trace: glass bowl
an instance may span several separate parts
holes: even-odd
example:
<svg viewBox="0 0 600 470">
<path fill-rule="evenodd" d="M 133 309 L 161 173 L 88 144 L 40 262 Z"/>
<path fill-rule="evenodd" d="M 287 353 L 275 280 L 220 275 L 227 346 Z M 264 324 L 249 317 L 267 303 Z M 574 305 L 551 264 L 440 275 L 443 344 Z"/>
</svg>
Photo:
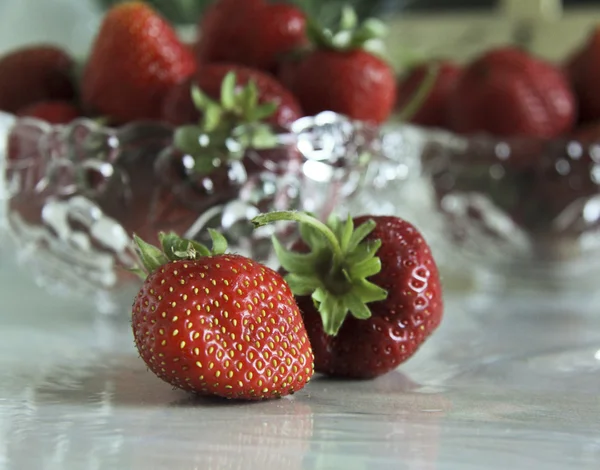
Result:
<svg viewBox="0 0 600 470">
<path fill-rule="evenodd" d="M 66 125 L 52 125 L 36 119 L 15 117 L 0 113 L 0 164 L 4 167 L 0 193 L 3 206 L 0 212 L 0 222 L 15 244 L 18 257 L 35 275 L 39 283 L 54 290 L 105 293 L 134 279 L 127 270 L 136 260 L 131 238 L 133 233 L 152 242 L 159 231 L 172 231 L 202 241 L 208 227 L 220 229 L 230 242 L 230 249 L 269 264 L 273 262 L 270 236 L 275 232 L 284 239 L 292 235 L 288 224 L 254 231 L 249 220 L 262 211 L 304 209 L 325 218 L 340 198 L 345 198 L 358 189 L 365 154 L 376 154 L 377 131 L 331 112 L 300 119 L 278 137 L 278 147 L 267 151 L 248 151 L 243 159 L 219 168 L 208 177 L 193 172 L 193 160 L 173 147 L 173 127 L 158 122 L 137 122 L 118 128 L 105 127 L 84 117 Z"/>
<path fill-rule="evenodd" d="M 503 292 L 514 288 L 535 293 L 594 293 L 600 276 L 600 144 L 571 140 L 547 140 L 527 138 L 500 139 L 485 135 L 462 136 L 439 130 L 390 124 L 381 134 L 381 154 L 369 165 L 369 184 L 347 204 L 347 211 L 378 214 L 395 214 L 413 221 L 423 232 L 432 245 L 449 285 L 458 278 L 464 287 Z"/>
</svg>

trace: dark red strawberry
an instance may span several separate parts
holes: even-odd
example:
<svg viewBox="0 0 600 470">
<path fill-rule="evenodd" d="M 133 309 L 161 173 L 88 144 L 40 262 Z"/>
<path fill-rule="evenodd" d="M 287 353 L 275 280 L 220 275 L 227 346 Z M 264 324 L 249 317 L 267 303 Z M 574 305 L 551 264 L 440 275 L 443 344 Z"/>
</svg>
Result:
<svg viewBox="0 0 600 470">
<path fill-rule="evenodd" d="M 305 17 L 301 10 L 291 5 L 280 3 L 269 4 L 261 0 L 218 0 L 211 5 L 199 24 L 201 37 L 196 48 L 198 61 L 202 64 L 220 62 L 233 63 L 269 71 L 274 71 L 280 57 L 306 43 Z"/>
<path fill-rule="evenodd" d="M 363 378 L 371 378 L 389 372 L 413 355 L 440 323 L 443 311 L 442 291 L 437 268 L 429 247 L 416 228 L 406 221 L 393 217 L 360 217 L 342 222 L 332 217 L 327 225 L 306 214 L 294 212 L 276 212 L 255 217 L 252 221 L 256 227 L 280 220 L 292 220 L 300 222 L 301 240 L 288 251 L 275 240 L 275 249 L 284 270 L 288 272 L 286 279 L 295 295 L 301 310 L 315 356 L 315 371 L 336 376 Z"/>
<path fill-rule="evenodd" d="M 596 28 L 592 32 L 584 45 L 569 58 L 565 67 L 577 96 L 579 108 L 580 121 L 585 122 L 595 121 L 600 119 L 600 92 L 597 85 L 600 78 L 600 28 Z"/>
<path fill-rule="evenodd" d="M 200 394 L 251 400 L 281 397 L 302 389 L 313 375 L 313 355 L 297 304 L 289 287 L 278 273 L 245 257 L 225 253 L 228 244 L 222 236 L 212 230 L 213 251 L 196 242 L 182 239 L 175 235 L 160 234 L 162 251 L 136 237 L 145 281 L 133 304 L 132 323 L 136 345 L 141 357 L 151 371 L 164 381 L 178 388 Z"/>
<path fill-rule="evenodd" d="M 69 54 L 57 47 L 46 45 L 34 45 L 15 50 L 0 58 L 0 110 L 12 113 L 16 112 L 39 101 L 52 100 L 72 100 L 75 95 L 75 87 L 72 80 L 72 76 L 74 64 Z"/>
<path fill-rule="evenodd" d="M 516 48 L 506 47 L 489 51 L 470 64 L 457 80 L 456 87 L 449 100 L 449 124 L 454 131 L 465 134 L 483 132 L 499 136 L 527 136 L 549 138 L 560 136 L 571 130 L 576 120 L 576 105 L 574 95 L 562 72 L 555 66 Z"/>
<path fill-rule="evenodd" d="M 162 119 L 174 125 L 182 125 L 197 122 L 201 114 L 192 99 L 190 91 L 193 85 L 197 87 L 213 100 L 220 100 L 222 83 L 227 75 L 231 73 L 235 74 L 236 80 L 236 87 L 242 87 L 253 82 L 257 92 L 258 104 L 272 103 L 276 104 L 276 108 L 266 121 L 284 128 L 302 116 L 302 112 L 296 98 L 272 76 L 258 70 L 231 64 L 211 64 L 203 67 L 201 71 L 191 78 L 171 89 L 164 100 L 162 114 Z"/>
<path fill-rule="evenodd" d="M 426 82 L 430 73 L 435 73 L 435 78 L 431 87 L 428 91 L 426 97 L 415 112 L 407 118 L 409 122 L 423 126 L 432 127 L 447 128 L 447 114 L 448 100 L 461 70 L 459 66 L 448 59 L 420 64 L 410 69 L 400 81 L 398 88 L 397 109 L 401 111 L 411 104 Z"/>
<path fill-rule="evenodd" d="M 52 124 L 66 124 L 82 116 L 79 110 L 73 103 L 66 101 L 57 101 L 44 101 L 33 104 L 17 112 L 17 115 L 21 117 L 32 117 L 40 119 Z"/>
<path fill-rule="evenodd" d="M 196 68 L 195 60 L 191 51 L 179 41 L 175 32 L 161 16 L 144 3 L 134 1 L 118 4 L 107 13 L 92 48 L 91 53 L 83 74 L 82 85 L 82 99 L 85 106 L 94 113 L 107 116 L 115 123 L 122 123 L 140 119 L 159 119 L 161 115 L 162 103 L 167 92 L 173 86 L 183 81 L 193 74 Z"/>
<path fill-rule="evenodd" d="M 330 31 L 311 23 L 309 33 L 313 43 L 313 48 L 305 53 L 297 55 L 282 65 L 279 75 L 282 81 L 297 97 L 304 112 L 310 116 L 325 111 L 334 111 L 354 119 L 380 123 L 388 118 L 394 106 L 396 98 L 396 80 L 392 68 L 381 58 L 367 50 L 366 46 L 378 40 L 383 35 L 383 25 L 370 19 L 358 27 L 355 14 L 350 10 L 345 10 L 339 33 L 332 35 Z"/>
</svg>

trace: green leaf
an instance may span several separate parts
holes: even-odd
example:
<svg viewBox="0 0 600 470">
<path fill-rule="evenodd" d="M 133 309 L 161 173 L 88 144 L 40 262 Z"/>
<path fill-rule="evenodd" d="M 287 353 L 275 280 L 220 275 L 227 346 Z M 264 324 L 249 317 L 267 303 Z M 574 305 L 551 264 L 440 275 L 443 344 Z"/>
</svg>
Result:
<svg viewBox="0 0 600 470">
<path fill-rule="evenodd" d="M 227 251 L 228 245 L 227 239 L 218 231 L 213 229 L 208 228 L 208 231 L 212 241 L 212 254 L 216 255 L 223 254 Z"/>
<path fill-rule="evenodd" d="M 159 239 L 163 248 L 163 252 L 171 261 L 188 259 L 191 260 L 197 259 L 204 256 L 210 256 L 211 254 L 210 250 L 204 245 L 196 241 L 182 238 L 172 232 L 167 234 L 163 233 L 159 234 Z"/>
<path fill-rule="evenodd" d="M 373 302 L 382 301 L 386 299 L 388 295 L 387 291 L 378 286 L 377 285 L 366 280 L 361 280 L 353 282 L 353 292 L 361 298 L 364 303 L 369 303 Z"/>
<path fill-rule="evenodd" d="M 374 275 L 379 273 L 381 270 L 381 261 L 378 257 L 374 257 L 355 264 L 352 264 L 349 269 L 348 272 L 351 279 L 366 279 Z"/>
<path fill-rule="evenodd" d="M 221 122 L 223 115 L 223 109 L 217 104 L 212 104 L 207 106 L 204 110 L 203 121 L 203 129 L 205 133 L 210 133 L 215 131 L 219 126 Z"/>
<path fill-rule="evenodd" d="M 319 306 L 319 312 L 321 316 L 325 333 L 331 336 L 336 335 L 341 327 L 346 317 L 348 310 L 344 302 L 344 299 L 335 296 L 328 292 L 326 292 L 323 300 Z"/>
<path fill-rule="evenodd" d="M 222 82 L 221 87 L 221 104 L 223 108 L 228 111 L 234 110 L 236 106 L 236 76 L 234 72 L 229 72 L 225 77 Z"/>
<path fill-rule="evenodd" d="M 278 104 L 274 102 L 267 102 L 259 105 L 253 110 L 251 120 L 254 121 L 263 121 L 273 116 L 276 111 L 278 107 Z"/>
<path fill-rule="evenodd" d="M 151 273 L 160 267 L 170 262 L 163 252 L 158 248 L 146 242 L 136 235 L 133 235 L 133 239 L 137 247 L 137 251 L 141 261 L 147 273 Z"/>
<path fill-rule="evenodd" d="M 202 131 L 198 126 L 192 125 L 186 125 L 178 128 L 175 131 L 173 139 L 174 146 L 182 152 L 190 155 L 195 156 L 203 152 L 204 148 L 200 143 L 200 136 L 202 135 Z"/>
<path fill-rule="evenodd" d="M 358 24 L 358 17 L 355 10 L 351 7 L 345 5 L 342 10 L 340 22 L 340 30 L 352 30 L 356 28 Z"/>
<path fill-rule="evenodd" d="M 344 253 L 347 253 L 349 248 L 351 239 L 354 232 L 354 224 L 352 216 L 348 213 L 347 219 L 344 225 L 340 235 L 340 242 L 341 248 Z"/>
<path fill-rule="evenodd" d="M 313 277 L 307 276 L 298 275 L 291 273 L 287 275 L 286 274 L 285 279 L 289 286 L 292 292 L 296 296 L 304 296 L 313 295 L 315 291 L 319 289 L 320 285 L 319 281 Z"/>
<path fill-rule="evenodd" d="M 217 104 L 212 100 L 206 95 L 202 92 L 198 86 L 192 84 L 191 91 L 191 95 L 192 101 L 197 110 L 203 111 L 207 106 Z"/>
<path fill-rule="evenodd" d="M 250 117 L 258 105 L 258 101 L 259 95 L 258 88 L 254 80 L 250 80 L 244 89 L 241 98 L 241 107 L 243 111 L 243 117 L 247 120 L 249 120 L 249 115 Z"/>
<path fill-rule="evenodd" d="M 310 253 L 304 254 L 291 251 L 284 248 L 277 238 L 273 236 L 272 239 L 274 250 L 281 265 L 287 272 L 302 276 L 307 276 L 311 275 L 316 277 L 315 268 L 316 257 L 314 253 Z"/>
<path fill-rule="evenodd" d="M 358 226 L 352 235 L 348 243 L 347 251 L 351 251 L 355 250 L 358 245 L 374 230 L 376 226 L 376 222 L 371 219 Z"/>
<path fill-rule="evenodd" d="M 370 318 L 372 314 L 369 308 L 361 298 L 356 292 L 350 292 L 344 296 L 344 303 L 347 307 L 350 312 L 354 317 L 358 319 L 363 320 Z"/>
<path fill-rule="evenodd" d="M 346 264 L 350 266 L 356 264 L 363 262 L 368 259 L 373 258 L 381 246 L 382 242 L 379 240 L 370 240 L 362 243 L 348 254 L 346 258 Z"/>
</svg>

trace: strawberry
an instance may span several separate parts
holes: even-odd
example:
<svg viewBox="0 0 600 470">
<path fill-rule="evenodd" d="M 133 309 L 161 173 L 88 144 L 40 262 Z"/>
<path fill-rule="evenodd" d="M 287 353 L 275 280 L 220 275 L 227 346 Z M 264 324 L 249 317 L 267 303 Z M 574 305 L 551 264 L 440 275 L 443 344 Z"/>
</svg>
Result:
<svg viewBox="0 0 600 470">
<path fill-rule="evenodd" d="M 440 323 L 443 309 L 441 286 L 437 268 L 428 246 L 418 231 L 410 223 L 395 217 L 368 217 L 349 218 L 344 224 L 334 217 L 326 224 L 304 213 L 290 212 L 275 212 L 258 216 L 251 221 L 256 227 L 280 220 L 300 221 L 301 240 L 287 251 L 274 239 L 275 249 L 282 267 L 287 273 L 286 280 L 296 296 L 315 355 L 315 370 L 329 375 L 358 378 L 372 378 L 388 372 L 410 358 Z"/>
<path fill-rule="evenodd" d="M 139 119 L 160 119 L 163 98 L 171 87 L 183 81 L 193 74 L 196 68 L 194 56 L 188 48 L 178 40 L 176 33 L 161 16 L 144 3 L 135 1 L 119 4 L 111 9 L 106 15 L 92 48 L 90 56 L 83 73 L 82 86 L 82 99 L 85 106 L 95 113 L 106 115 L 115 123 L 123 123 Z"/>
<path fill-rule="evenodd" d="M 42 101 L 31 105 L 18 111 L 17 115 L 21 117 L 32 117 L 43 120 L 51 124 L 67 124 L 81 116 L 80 112 L 75 105 L 68 101 L 62 101 L 56 100 L 54 101 Z"/>
<path fill-rule="evenodd" d="M 302 11 L 294 6 L 282 3 L 269 4 L 261 0 L 218 0 L 211 5 L 199 24 L 201 36 L 196 48 L 198 61 L 203 64 L 219 62 L 234 63 L 273 72 L 276 68 L 279 58 L 307 42 L 305 30 L 306 19 Z"/>
<path fill-rule="evenodd" d="M 71 100 L 75 95 L 75 88 L 72 80 L 73 62 L 68 53 L 56 47 L 47 45 L 34 45 L 15 50 L 0 59 L 0 111 L 15 113 L 24 108 L 40 101 L 51 100 Z"/>
<path fill-rule="evenodd" d="M 383 35 L 383 25 L 375 20 L 367 20 L 362 26 L 357 26 L 356 16 L 352 10 L 346 8 L 342 18 L 340 31 L 335 34 L 311 22 L 308 30 L 313 42 L 313 48 L 305 53 L 300 54 L 282 65 L 279 75 L 282 81 L 297 97 L 305 113 L 312 115 L 325 111 L 331 111 L 343 114 L 353 119 L 381 123 L 389 117 L 394 106 L 396 95 L 396 84 L 393 70 L 384 60 L 367 50 L 367 46 Z"/>
<path fill-rule="evenodd" d="M 570 57 L 565 67 L 577 96 L 579 106 L 580 120 L 584 122 L 594 121 L 600 119 L 600 93 L 597 89 L 597 84 L 600 77 L 600 28 L 596 28 L 590 35 L 585 44 Z"/>
<path fill-rule="evenodd" d="M 399 81 L 396 107 L 400 110 L 405 109 L 427 80 L 432 66 L 436 66 L 437 74 L 430 90 L 418 109 L 408 120 L 414 124 L 429 127 L 447 128 L 447 112 L 448 100 L 461 70 L 459 66 L 451 61 L 445 60 L 440 60 L 430 63 L 424 63 L 411 68 L 405 76 Z"/>
<path fill-rule="evenodd" d="M 563 73 L 555 66 L 515 48 L 505 47 L 490 51 L 473 61 L 458 78 L 455 89 L 449 100 L 449 124 L 454 131 L 465 134 L 470 133 L 485 132 L 502 137 L 520 135 L 547 138 L 554 138 L 567 132 L 573 127 L 576 117 L 576 105 L 574 95 Z"/>
<path fill-rule="evenodd" d="M 296 98 L 272 76 L 258 70 L 236 65 L 226 64 L 211 64 L 203 67 L 201 71 L 186 81 L 173 87 L 168 93 L 164 101 L 162 111 L 162 119 L 174 125 L 182 125 L 197 121 L 200 117 L 200 112 L 194 104 L 190 92 L 193 85 L 197 87 L 212 99 L 219 99 L 223 82 L 226 76 L 231 73 L 235 74 L 236 80 L 236 87 L 242 87 L 252 82 L 258 94 L 258 104 L 273 103 L 277 104 L 275 111 L 269 116 L 267 121 L 284 128 L 301 117 L 302 112 Z"/>
<path fill-rule="evenodd" d="M 285 396 L 303 388 L 313 375 L 313 355 L 298 307 L 288 285 L 278 273 L 247 258 L 225 253 L 228 244 L 219 232 L 211 231 L 213 251 L 196 242 L 182 239 L 175 235 L 160 234 L 162 251 L 135 238 L 147 277 L 133 304 L 132 325 L 137 349 L 149 369 L 161 379 L 175 387 L 200 394 L 251 400 L 255 400 Z"/>
</svg>

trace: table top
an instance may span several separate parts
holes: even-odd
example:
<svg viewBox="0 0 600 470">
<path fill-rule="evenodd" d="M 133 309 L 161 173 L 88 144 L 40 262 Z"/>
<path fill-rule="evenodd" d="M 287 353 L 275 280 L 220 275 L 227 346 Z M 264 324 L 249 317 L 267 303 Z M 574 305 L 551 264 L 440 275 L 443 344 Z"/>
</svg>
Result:
<svg viewBox="0 0 600 470">
<path fill-rule="evenodd" d="M 16 268 L 6 250 L 0 256 L 0 470 L 90 469 L 251 470 L 314 469 L 507 470 L 539 468 L 555 470 L 600 468 L 600 345 L 588 321 L 574 314 L 568 320 L 551 312 L 529 313 L 517 328 L 511 320 L 479 316 L 457 296 L 448 295 L 444 325 L 416 356 L 396 371 L 373 381 L 336 381 L 317 376 L 305 389 L 290 398 L 258 403 L 235 403 L 193 397 L 164 384 L 147 371 L 135 351 L 127 316 L 130 292 L 121 293 L 122 316 L 99 315 L 87 299 L 52 295 L 34 285 L 26 268 Z M 532 342 L 530 325 L 539 330 Z"/>
</svg>

